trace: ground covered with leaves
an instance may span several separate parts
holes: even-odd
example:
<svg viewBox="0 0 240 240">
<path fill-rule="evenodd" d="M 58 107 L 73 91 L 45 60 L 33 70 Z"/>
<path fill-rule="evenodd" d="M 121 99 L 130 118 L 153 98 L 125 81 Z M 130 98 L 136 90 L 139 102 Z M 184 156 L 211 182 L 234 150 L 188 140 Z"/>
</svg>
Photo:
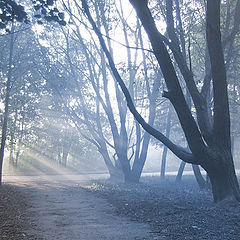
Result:
<svg viewBox="0 0 240 240">
<path fill-rule="evenodd" d="M 68 187 L 64 187 L 66 194 L 76 194 L 77 199 L 79 192 L 77 189 L 83 187 L 96 196 L 107 199 L 114 208 L 115 215 L 126 216 L 133 221 L 150 224 L 151 230 L 151 235 L 156 236 L 156 239 L 167 240 L 240 240 L 240 204 L 232 199 L 228 199 L 218 204 L 214 204 L 212 199 L 211 190 L 200 191 L 193 177 L 187 177 L 186 175 L 181 183 L 175 183 L 173 176 L 163 181 L 156 177 L 143 178 L 141 184 L 114 184 L 104 180 L 91 182 L 78 185 L 70 183 Z M 33 219 L 38 218 L 38 211 L 34 214 L 32 210 L 33 201 L 32 196 L 38 191 L 33 188 L 3 184 L 0 188 L 0 239 L 13 240 L 29 240 L 44 239 L 30 234 L 34 231 L 28 231 L 35 228 Z M 49 208 L 44 209 L 43 216 L 47 213 L 51 214 L 50 205 L 45 201 L 49 200 L 52 203 L 48 198 L 48 193 L 39 191 L 39 193 Z M 56 204 L 61 204 L 60 196 Z M 64 209 L 60 207 L 57 205 L 57 209 Z M 78 200 L 81 201 L 81 195 Z"/>
<path fill-rule="evenodd" d="M 20 188 L 12 185 L 3 184 L 0 188 L 0 239 L 2 240 L 6 239 L 7 240 L 32 240 L 36 239 L 34 236 L 26 234 L 26 230 L 31 226 L 27 219 L 26 212 L 30 205 L 29 200 L 26 195 L 22 192 Z"/>
<path fill-rule="evenodd" d="M 185 177 L 181 183 L 175 183 L 173 177 L 163 181 L 155 177 L 143 179 L 142 183 L 138 184 L 113 184 L 106 181 L 97 181 L 88 186 L 89 191 L 107 199 L 115 208 L 116 214 L 121 215 L 128 216 L 131 220 L 150 224 L 153 233 L 162 239 L 175 240 L 206 240 L 240 240 L 240 204 L 232 199 L 228 199 L 218 204 L 214 204 L 212 199 L 211 190 L 200 191 L 195 181 L 192 177 Z"/>
</svg>

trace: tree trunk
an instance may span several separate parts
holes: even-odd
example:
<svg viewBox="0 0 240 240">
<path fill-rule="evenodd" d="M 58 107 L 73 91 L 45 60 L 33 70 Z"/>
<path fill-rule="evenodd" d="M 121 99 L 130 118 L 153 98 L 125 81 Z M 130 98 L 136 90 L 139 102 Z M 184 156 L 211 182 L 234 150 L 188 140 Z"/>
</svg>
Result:
<svg viewBox="0 0 240 240">
<path fill-rule="evenodd" d="M 186 163 L 187 162 L 182 161 L 181 162 L 178 172 L 176 179 L 177 182 L 180 182 L 182 178 L 183 173 Z"/>
<path fill-rule="evenodd" d="M 110 181 L 117 182 L 119 182 L 123 181 L 124 177 L 123 176 L 123 172 L 122 172 L 120 164 L 116 164 L 114 165 L 111 160 L 109 156 L 108 149 L 107 151 L 106 145 L 103 141 L 102 143 L 102 147 L 98 149 L 99 152 L 102 156 L 105 164 L 108 170 L 110 177 Z"/>
<path fill-rule="evenodd" d="M 213 194 L 214 202 L 218 202 L 224 199 L 229 196 L 232 192 L 229 180 L 227 179 L 231 176 L 227 176 L 228 174 L 223 172 L 221 177 L 220 172 L 218 172 L 218 174 L 214 174 L 214 175 L 210 177 L 211 184 L 212 186 L 212 190 Z"/>
<path fill-rule="evenodd" d="M 240 200 L 240 199 L 238 196 L 239 192 L 238 181 L 236 177 L 235 172 L 229 171 L 231 172 L 228 172 L 224 169 L 219 170 L 214 174 L 209 175 L 210 181 L 211 183 L 214 202 L 218 202 L 230 196 L 237 196 L 236 198 L 239 202 Z"/>
<path fill-rule="evenodd" d="M 61 147 L 58 147 L 58 151 L 57 158 L 58 163 L 61 164 L 62 162 L 61 149 Z"/>
<path fill-rule="evenodd" d="M 203 177 L 202 178 L 202 174 L 201 174 L 199 166 L 197 165 L 192 164 L 192 168 L 194 173 L 195 178 L 196 178 L 198 185 L 200 189 L 203 189 L 207 187 L 207 185 Z"/>
<path fill-rule="evenodd" d="M 166 164 L 167 152 L 168 150 L 166 146 L 164 144 L 164 148 L 162 156 L 161 169 L 161 176 L 160 174 L 161 178 L 161 179 L 165 179 L 165 174 Z"/>
<path fill-rule="evenodd" d="M 211 183 L 214 202 L 218 202 L 230 196 L 234 196 L 236 200 L 240 201 L 240 193 L 238 180 L 235 172 L 234 165 L 231 152 L 230 150 L 225 150 L 227 151 L 222 150 L 215 153 L 216 154 L 209 159 L 210 161 L 206 162 L 206 166 L 204 163 L 203 167 L 207 172 Z"/>
<path fill-rule="evenodd" d="M 163 179 L 165 178 L 165 174 L 166 162 L 167 152 L 168 150 L 166 146 L 164 144 L 164 148 L 162 156 L 161 172 L 161 178 Z M 170 137 L 171 123 L 171 118 L 172 112 L 170 108 L 170 105 L 169 107 L 167 119 L 166 135 L 167 139 L 168 138 Z"/>
<path fill-rule="evenodd" d="M 121 164 L 122 169 L 124 177 L 124 182 L 126 183 L 130 183 L 135 182 L 135 178 L 133 176 L 131 169 L 130 163 L 128 159 L 127 154 L 126 154 L 122 152 L 119 154 L 117 154 L 120 162 Z"/>
<path fill-rule="evenodd" d="M 122 171 L 116 167 L 112 168 L 111 166 L 109 169 L 108 167 L 109 175 L 110 175 L 109 180 L 114 183 L 117 182 L 117 183 L 119 182 L 123 182 L 124 180 L 124 176 Z"/>
<path fill-rule="evenodd" d="M 25 119 L 24 114 L 22 120 L 21 125 L 21 129 L 20 136 L 18 142 L 18 149 L 16 154 L 15 165 L 16 166 L 18 165 L 19 155 L 20 157 L 20 152 L 22 148 L 22 144 L 24 131 L 24 125 Z"/>
<path fill-rule="evenodd" d="M 68 137 L 63 145 L 62 160 L 62 165 L 65 166 L 67 165 L 68 156 L 71 148 L 72 143 L 70 138 L 69 140 Z M 65 137 L 66 139 L 66 136 Z"/>
<path fill-rule="evenodd" d="M 146 133 L 144 135 L 140 157 L 134 161 L 131 173 L 132 174 L 131 178 L 131 182 L 138 183 L 139 183 L 140 178 L 146 161 L 147 155 L 150 139 L 150 134 Z"/>
<path fill-rule="evenodd" d="M 14 160 L 13 153 L 14 147 L 13 138 L 11 134 L 10 146 L 9 161 L 10 166 L 13 166 L 14 164 Z"/>
<path fill-rule="evenodd" d="M 66 167 L 67 163 L 67 160 L 69 152 L 67 150 L 63 150 L 62 160 L 61 164 Z"/>
<path fill-rule="evenodd" d="M 11 129 L 10 136 L 10 147 L 9 162 L 12 167 L 14 164 L 14 158 L 13 156 L 14 150 L 15 146 L 14 148 L 15 142 L 14 143 L 16 131 L 16 124 L 18 115 L 17 108 L 15 111 L 14 121 Z"/>
</svg>

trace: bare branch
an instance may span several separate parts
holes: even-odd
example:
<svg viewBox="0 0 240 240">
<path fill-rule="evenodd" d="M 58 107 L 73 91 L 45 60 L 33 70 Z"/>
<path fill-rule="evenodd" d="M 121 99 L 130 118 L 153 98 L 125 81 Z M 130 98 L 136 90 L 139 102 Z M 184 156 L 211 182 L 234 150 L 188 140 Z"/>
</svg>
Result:
<svg viewBox="0 0 240 240">
<path fill-rule="evenodd" d="M 184 149 L 176 145 L 167 138 L 161 133 L 155 129 L 145 122 L 145 121 L 138 112 L 135 107 L 132 100 L 128 90 L 125 85 L 118 72 L 112 59 L 111 55 L 108 50 L 101 34 L 90 14 L 88 6 L 85 0 L 82 0 L 82 5 L 89 20 L 93 28 L 99 39 L 100 43 L 107 58 L 112 71 L 116 80 L 119 84 L 126 98 L 128 105 L 129 109 L 137 120 L 146 131 L 162 142 L 173 152 L 180 158 L 186 162 L 198 164 L 191 153 Z"/>
</svg>

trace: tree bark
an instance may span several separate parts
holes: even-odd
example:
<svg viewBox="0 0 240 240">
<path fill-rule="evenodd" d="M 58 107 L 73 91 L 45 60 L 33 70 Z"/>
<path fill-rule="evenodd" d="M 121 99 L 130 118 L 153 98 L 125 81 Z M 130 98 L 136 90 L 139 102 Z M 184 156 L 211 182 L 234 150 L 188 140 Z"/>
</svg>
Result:
<svg viewBox="0 0 240 240">
<path fill-rule="evenodd" d="M 162 156 L 161 169 L 161 175 L 160 175 L 163 180 L 165 177 L 166 162 L 167 154 L 167 150 L 168 150 L 166 146 L 164 144 L 164 148 Z M 167 139 L 168 138 L 170 137 L 171 123 L 171 119 L 172 113 L 169 105 L 167 120 L 166 135 Z"/>
<path fill-rule="evenodd" d="M 236 175 L 232 158 L 231 151 L 227 151 L 222 150 L 222 152 L 218 153 L 216 152 L 212 157 L 211 162 L 208 162 L 207 171 L 211 183 L 213 196 L 215 202 L 218 202 L 230 196 L 234 196 L 236 200 L 240 201 L 240 197 L 239 184 Z"/>
<path fill-rule="evenodd" d="M 181 160 L 181 164 L 180 164 L 178 172 L 176 178 L 176 182 L 180 182 L 182 178 L 183 172 L 186 165 L 186 162 L 182 161 Z"/>
</svg>

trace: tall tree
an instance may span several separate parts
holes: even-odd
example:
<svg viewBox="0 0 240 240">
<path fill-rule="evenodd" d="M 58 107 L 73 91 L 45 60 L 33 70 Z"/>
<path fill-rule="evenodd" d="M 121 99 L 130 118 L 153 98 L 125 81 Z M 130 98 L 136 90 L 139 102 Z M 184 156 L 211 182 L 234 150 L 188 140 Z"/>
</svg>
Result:
<svg viewBox="0 0 240 240">
<path fill-rule="evenodd" d="M 99 50 L 93 36 L 91 40 L 83 38 L 79 24 L 83 22 L 82 17 L 75 17 L 73 9 L 77 9 L 81 13 L 81 8 L 75 0 L 76 8 L 71 9 L 72 5 L 67 4 L 65 7 L 69 13 L 73 25 L 72 34 L 63 31 L 66 42 L 66 48 L 62 50 L 66 59 L 64 71 L 70 73 L 70 79 L 73 80 L 76 90 L 68 92 L 70 94 L 78 92 L 74 97 L 79 100 L 77 109 L 70 109 L 70 113 L 75 121 L 86 126 L 91 136 L 82 134 L 86 139 L 94 144 L 98 149 L 108 167 L 111 176 L 113 176 L 115 171 L 120 167 L 126 182 L 138 182 L 140 178 L 146 159 L 150 138 L 148 133 L 142 134 L 138 122 L 134 128 L 135 123 L 127 110 L 126 103 L 117 83 L 110 90 L 109 81 L 112 76 L 102 50 Z M 148 71 L 146 57 L 142 50 L 143 65 L 142 72 L 144 76 L 143 82 L 148 90 L 145 91 L 147 102 L 149 98 L 149 106 L 145 109 L 149 108 L 149 122 L 152 126 L 155 117 L 156 99 L 158 96 L 160 84 L 161 76 L 156 74 L 150 80 Z M 135 79 L 141 66 L 137 66 L 138 49 L 130 50 L 130 48 L 126 48 L 127 66 L 120 63 L 122 72 L 127 80 L 130 91 L 134 99 L 138 98 L 139 94 L 137 90 Z M 113 24 L 105 14 L 105 6 L 103 1 L 92 5 L 95 10 L 98 19 L 97 23 L 99 28 L 103 23 L 103 28 L 106 35 L 110 40 L 110 30 Z M 125 44 L 128 45 L 131 40 L 127 33 L 127 29 L 131 28 L 123 18 L 123 10 L 120 6 L 117 16 L 118 15 L 126 34 L 124 34 Z M 142 35 L 137 31 L 133 34 L 134 40 L 138 44 L 143 44 Z M 108 132 L 103 132 L 103 116 L 105 116 L 106 123 L 109 127 Z M 79 51 L 79 55 L 83 56 L 84 61 L 79 62 L 79 57 L 73 53 L 77 48 Z M 112 43 L 109 39 L 107 44 L 111 52 L 113 52 Z M 93 95 L 90 100 L 96 102 L 96 106 L 91 107 L 89 95 Z M 112 150 L 114 151 L 112 161 L 110 158 Z M 83 94 L 84 91 L 88 91 L 88 96 Z M 111 100 L 117 98 L 116 104 Z M 86 76 L 89 76 L 85 83 Z M 135 105 L 140 105 L 136 101 Z M 133 159 L 133 164 L 130 163 Z"/>
<path fill-rule="evenodd" d="M 213 197 L 215 202 L 221 201 L 228 196 L 232 195 L 240 202 L 240 193 L 239 186 L 234 167 L 231 150 L 230 125 L 229 105 L 228 100 L 226 72 L 221 40 L 220 21 L 220 0 L 207 0 L 206 23 L 206 29 L 207 43 L 211 66 L 211 72 L 213 87 L 213 116 L 209 115 L 208 106 L 205 96 L 198 89 L 194 81 L 193 76 L 186 65 L 180 47 L 179 49 L 178 38 L 172 24 L 173 18 L 172 0 L 166 0 L 168 15 L 167 25 L 171 28 L 170 42 L 158 30 L 151 12 L 148 6 L 148 1 L 130 0 L 136 11 L 148 36 L 152 46 L 154 54 L 162 71 L 168 91 L 164 91 L 164 96 L 171 102 L 177 114 L 190 149 L 189 151 L 178 146 L 171 141 L 162 134 L 147 123 L 137 111 L 132 101 L 130 94 L 117 70 L 103 38 L 91 15 L 86 1 L 82 0 L 82 6 L 98 38 L 108 60 L 113 73 L 123 92 L 127 100 L 129 109 L 137 120 L 146 131 L 162 142 L 175 154 L 184 161 L 201 166 L 205 169 L 209 176 L 212 186 Z M 170 56 L 167 49 L 166 44 L 171 48 L 175 59 L 182 74 L 196 110 L 198 124 L 192 115 L 185 98 Z M 206 88 L 206 83 L 202 85 Z"/>
</svg>

